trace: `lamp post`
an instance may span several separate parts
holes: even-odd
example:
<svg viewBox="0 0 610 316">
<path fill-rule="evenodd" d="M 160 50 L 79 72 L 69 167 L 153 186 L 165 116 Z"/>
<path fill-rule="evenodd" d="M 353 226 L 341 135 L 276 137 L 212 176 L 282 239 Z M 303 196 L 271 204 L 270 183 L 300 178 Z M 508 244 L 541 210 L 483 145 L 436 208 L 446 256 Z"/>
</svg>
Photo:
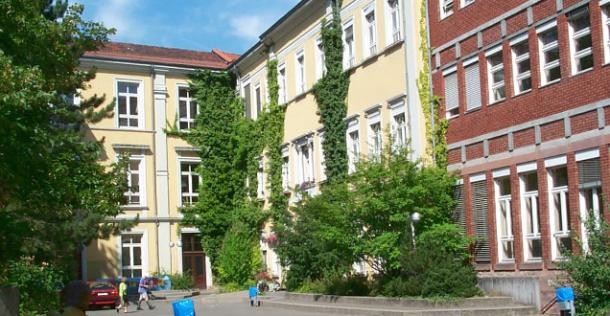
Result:
<svg viewBox="0 0 610 316">
<path fill-rule="evenodd" d="M 419 222 L 421 218 L 421 214 L 417 213 L 419 212 L 415 212 L 411 214 L 411 222 L 410 222 L 412 238 L 413 247 L 414 249 L 416 248 L 415 233 L 415 226 L 413 226 Z"/>
</svg>

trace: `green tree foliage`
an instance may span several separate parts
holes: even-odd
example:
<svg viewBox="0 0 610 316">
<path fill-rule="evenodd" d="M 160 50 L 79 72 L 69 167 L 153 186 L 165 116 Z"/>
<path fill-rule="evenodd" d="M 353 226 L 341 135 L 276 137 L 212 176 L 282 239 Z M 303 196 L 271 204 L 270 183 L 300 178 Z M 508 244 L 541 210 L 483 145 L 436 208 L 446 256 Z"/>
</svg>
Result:
<svg viewBox="0 0 610 316">
<path fill-rule="evenodd" d="M 104 219 L 118 215 L 121 211 L 119 206 L 126 184 L 123 165 L 115 165 L 108 170 L 97 163 L 101 153 L 101 144 L 86 140 L 84 123 L 98 120 L 109 115 L 112 107 L 98 108 L 104 100 L 95 96 L 76 107 L 66 96 L 78 94 L 77 89 L 86 89 L 86 81 L 94 77 L 94 71 L 78 71 L 79 59 L 85 51 L 95 49 L 104 42 L 111 31 L 96 23 L 81 20 L 82 6 L 76 5 L 68 7 L 66 1 L 38 1 L 0 0 L 0 82 L 0 171 L 0 275 L 11 274 L 11 262 L 27 257 L 31 265 L 49 265 L 59 271 L 68 272 L 78 250 L 94 238 L 105 237 L 121 229 L 122 224 L 104 223 Z"/>
<path fill-rule="evenodd" d="M 224 284 L 234 284 L 242 287 L 253 283 L 255 274 L 259 271 L 262 266 L 262 260 L 258 244 L 258 236 L 252 234 L 251 230 L 247 225 L 238 222 L 228 231 L 224 238 L 221 250 L 217 261 L 219 281 Z"/>
<path fill-rule="evenodd" d="M 256 192 L 256 176 L 252 177 L 253 166 L 256 162 L 255 158 L 260 152 L 260 144 L 254 141 L 257 130 L 253 122 L 244 117 L 242 100 L 235 94 L 235 79 L 230 73 L 205 71 L 192 76 L 191 88 L 201 109 L 196 120 L 196 127 L 188 132 L 179 134 L 192 145 L 200 149 L 201 164 L 198 171 L 202 181 L 199 190 L 199 201 L 194 206 L 183 208 L 184 224 L 197 226 L 201 232 L 203 248 L 210 257 L 213 268 L 217 267 L 216 263 L 225 237 L 235 223 L 243 224 L 250 229 L 251 234 L 258 233 L 263 219 L 260 209 L 251 198 Z M 247 179 L 254 180 L 247 186 Z"/>
<path fill-rule="evenodd" d="M 565 251 L 567 257 L 566 261 L 561 262 L 560 267 L 564 269 L 568 276 L 568 284 L 574 288 L 576 296 L 576 309 L 578 314 L 589 315 L 607 315 L 610 311 L 610 226 L 602 218 L 600 222 L 593 220 L 594 216 L 590 213 L 589 220 L 585 223 L 588 233 L 588 252 L 572 253 Z"/>
<path fill-rule="evenodd" d="M 322 148 L 325 158 L 325 171 L 329 182 L 340 182 L 344 180 L 347 174 L 347 154 L 345 134 L 347 127 L 345 120 L 347 113 L 347 106 L 346 102 L 349 86 L 349 73 L 343 70 L 343 54 L 342 27 L 340 13 L 342 0 L 332 0 L 332 19 L 329 21 L 323 20 L 321 29 L 322 43 L 325 55 L 326 74 L 313 86 L 313 91 L 318 107 L 319 120 L 324 128 L 324 138 L 322 144 Z"/>
<path fill-rule="evenodd" d="M 30 260 L 26 260 L 11 262 L 9 265 L 10 274 L 6 275 L 5 285 L 15 287 L 20 289 L 20 312 L 21 316 L 38 315 L 43 314 L 47 311 L 56 309 L 60 306 L 59 287 L 59 280 L 64 279 L 64 272 L 58 270 L 48 265 L 41 265 L 34 263 Z"/>
</svg>

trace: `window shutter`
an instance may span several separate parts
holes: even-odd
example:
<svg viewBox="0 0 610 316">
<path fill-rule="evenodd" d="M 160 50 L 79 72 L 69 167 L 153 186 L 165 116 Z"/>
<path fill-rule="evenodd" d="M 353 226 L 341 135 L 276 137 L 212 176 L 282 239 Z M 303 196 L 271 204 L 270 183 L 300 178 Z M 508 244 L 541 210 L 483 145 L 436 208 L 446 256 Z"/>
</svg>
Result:
<svg viewBox="0 0 610 316">
<path fill-rule="evenodd" d="M 473 193 L 472 206 L 474 215 L 475 233 L 476 242 L 475 249 L 475 261 L 478 263 L 487 263 L 491 261 L 490 252 L 490 245 L 488 235 L 488 221 L 487 217 L 488 211 L 488 196 L 487 192 L 486 181 L 479 181 L 471 184 Z"/>
<path fill-rule="evenodd" d="M 445 77 L 445 103 L 446 111 L 453 109 L 458 107 L 459 103 L 458 98 L 458 92 L 457 73 L 455 72 L 446 76 Z"/>
<path fill-rule="evenodd" d="M 577 164 L 579 176 L 579 185 L 581 188 L 584 187 L 597 186 L 601 185 L 600 162 L 599 158 L 590 159 L 582 161 L 578 161 Z"/>
<path fill-rule="evenodd" d="M 464 204 L 464 199 L 463 195 L 464 193 L 463 188 L 463 184 L 454 186 L 453 194 L 456 204 L 454 211 L 453 217 L 456 224 L 461 228 L 464 233 L 466 233 L 466 224 Z"/>
<path fill-rule="evenodd" d="M 471 110 L 477 108 L 481 106 L 481 89 L 480 85 L 479 64 L 475 63 L 465 68 L 466 92 L 466 103 L 467 110 Z"/>
</svg>

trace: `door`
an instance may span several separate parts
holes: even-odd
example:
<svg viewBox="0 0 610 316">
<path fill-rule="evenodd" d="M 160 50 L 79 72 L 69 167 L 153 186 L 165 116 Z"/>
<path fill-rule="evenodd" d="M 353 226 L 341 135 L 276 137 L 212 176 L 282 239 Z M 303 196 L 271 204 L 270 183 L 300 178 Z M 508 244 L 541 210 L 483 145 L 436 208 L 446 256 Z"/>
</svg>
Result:
<svg viewBox="0 0 610 316">
<path fill-rule="evenodd" d="M 183 274 L 190 274 L 195 282 L 195 287 L 204 289 L 207 288 L 206 281 L 205 252 L 204 254 L 201 244 L 201 235 L 194 233 L 184 233 L 182 236 L 182 252 Z"/>
</svg>

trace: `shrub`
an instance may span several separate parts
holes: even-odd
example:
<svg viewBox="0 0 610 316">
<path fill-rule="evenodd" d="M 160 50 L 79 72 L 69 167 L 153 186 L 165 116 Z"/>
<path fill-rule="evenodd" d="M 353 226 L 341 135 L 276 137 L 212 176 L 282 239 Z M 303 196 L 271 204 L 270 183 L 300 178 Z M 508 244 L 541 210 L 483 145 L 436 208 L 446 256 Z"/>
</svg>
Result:
<svg viewBox="0 0 610 316">
<path fill-rule="evenodd" d="M 50 310 L 55 310 L 59 308 L 60 300 L 60 293 L 62 281 L 64 281 L 62 273 L 49 266 L 43 266 L 36 265 L 26 259 L 22 261 L 13 262 L 8 265 L 8 271 L 6 271 L 6 284 L 18 288 L 20 293 L 20 315 L 26 316 L 44 314 Z"/>
<path fill-rule="evenodd" d="M 238 222 L 226 233 L 218 260 L 218 275 L 221 283 L 226 284 L 231 283 L 235 283 L 240 286 L 244 286 L 253 283 L 253 279 L 257 271 L 261 271 L 262 261 L 257 242 L 253 237 L 245 224 Z"/>
<path fill-rule="evenodd" d="M 195 283 L 191 274 L 185 273 L 186 274 L 174 273 L 176 274 L 171 274 L 169 275 L 171 282 L 172 289 L 177 290 L 186 290 L 194 288 L 195 284 Z"/>
</svg>

